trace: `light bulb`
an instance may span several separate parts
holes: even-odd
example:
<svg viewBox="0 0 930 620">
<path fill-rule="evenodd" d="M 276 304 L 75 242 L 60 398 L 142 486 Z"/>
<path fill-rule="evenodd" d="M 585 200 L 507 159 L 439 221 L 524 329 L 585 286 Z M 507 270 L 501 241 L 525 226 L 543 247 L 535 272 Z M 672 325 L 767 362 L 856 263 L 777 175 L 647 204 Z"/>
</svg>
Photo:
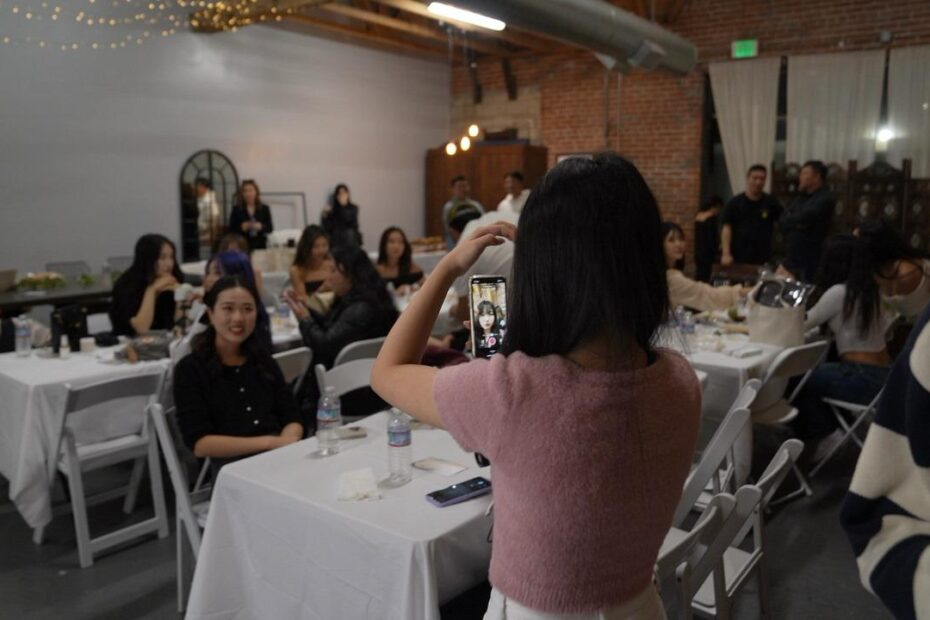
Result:
<svg viewBox="0 0 930 620">
<path fill-rule="evenodd" d="M 450 142 L 446 145 L 445 149 L 447 154 L 451 156 L 456 154 L 457 150 L 456 144 L 454 142 Z"/>
<path fill-rule="evenodd" d="M 463 136 L 460 141 L 460 147 L 462 151 L 466 151 L 470 148 L 471 144 L 471 139 L 467 136 Z"/>
<path fill-rule="evenodd" d="M 886 143 L 893 139 L 895 135 L 893 130 L 887 127 L 883 127 L 878 131 L 876 136 L 878 141 Z"/>
<path fill-rule="evenodd" d="M 474 124 L 471 124 L 468 128 L 468 135 L 471 137 L 477 137 L 479 134 L 479 129 L 478 125 Z"/>
</svg>

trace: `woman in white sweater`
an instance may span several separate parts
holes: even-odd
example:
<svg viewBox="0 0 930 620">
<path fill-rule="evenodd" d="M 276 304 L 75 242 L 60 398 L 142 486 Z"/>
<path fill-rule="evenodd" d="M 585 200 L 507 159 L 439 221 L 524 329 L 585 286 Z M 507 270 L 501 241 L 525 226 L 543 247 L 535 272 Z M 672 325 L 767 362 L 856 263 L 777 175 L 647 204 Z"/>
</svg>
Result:
<svg viewBox="0 0 930 620">
<path fill-rule="evenodd" d="M 741 298 L 746 296 L 750 289 L 738 285 L 717 287 L 690 279 L 683 274 L 686 247 L 684 233 L 680 225 L 666 221 L 662 226 L 667 269 L 666 273 L 671 307 L 684 306 L 702 311 L 717 310 L 724 310 L 737 304 Z"/>
</svg>

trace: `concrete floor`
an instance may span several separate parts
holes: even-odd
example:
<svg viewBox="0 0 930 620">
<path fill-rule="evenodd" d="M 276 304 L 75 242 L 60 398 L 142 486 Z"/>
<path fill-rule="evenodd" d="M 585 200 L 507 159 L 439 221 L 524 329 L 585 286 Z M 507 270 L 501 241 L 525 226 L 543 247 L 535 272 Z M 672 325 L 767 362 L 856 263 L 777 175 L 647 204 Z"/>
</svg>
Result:
<svg viewBox="0 0 930 620">
<path fill-rule="evenodd" d="M 151 538 L 100 557 L 90 569 L 79 569 L 70 515 L 56 518 L 48 530 L 45 545 L 33 545 L 30 531 L 8 500 L 7 483 L 0 478 L 0 611 L 0 620 L 26 618 L 31 620 L 176 619 L 175 596 L 175 534 L 163 540 Z M 815 496 L 790 503 L 770 516 L 767 531 L 771 551 L 768 563 L 773 618 L 798 620 L 813 619 L 874 620 L 890 617 L 881 605 L 861 587 L 850 547 L 838 522 L 839 507 L 855 463 L 856 451 L 851 449 L 814 479 Z M 485 583 L 442 609 L 443 620 L 462 620 L 482 617 L 489 590 Z M 90 509 L 92 533 L 134 519 L 123 516 L 119 500 Z M 736 609 L 736 618 L 756 618 L 758 614 L 754 581 L 740 596 Z M 87 486 L 116 485 L 126 471 L 97 472 Z M 761 462 L 778 441 L 762 437 L 757 453 Z M 144 494 L 133 518 L 144 518 L 152 510 Z M 670 600 L 669 611 L 673 615 L 676 604 Z"/>
</svg>

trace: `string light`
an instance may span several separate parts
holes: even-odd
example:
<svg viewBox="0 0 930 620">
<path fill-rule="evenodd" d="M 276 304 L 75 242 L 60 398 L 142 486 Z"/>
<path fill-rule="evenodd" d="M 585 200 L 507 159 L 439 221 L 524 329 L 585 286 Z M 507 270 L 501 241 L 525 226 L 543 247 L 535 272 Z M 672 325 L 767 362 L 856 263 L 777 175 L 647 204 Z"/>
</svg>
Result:
<svg viewBox="0 0 930 620">
<path fill-rule="evenodd" d="M 8 2 L 0 1 L 0 43 L 12 46 L 26 45 L 45 50 L 57 48 L 61 51 L 124 49 L 135 40 L 136 47 L 151 40 L 149 30 L 139 34 L 138 29 L 151 28 L 167 37 L 193 26 L 187 18 L 189 7 L 193 8 L 199 3 L 195 0 L 165 0 L 158 2 L 147 0 L 15 0 Z M 67 28 L 67 24 L 79 24 L 87 34 L 83 36 L 72 28 Z M 210 2 L 210 6 L 222 6 L 223 2 Z M 127 27 L 135 32 L 126 34 Z M 200 1 L 201 7 L 208 4 Z"/>
</svg>

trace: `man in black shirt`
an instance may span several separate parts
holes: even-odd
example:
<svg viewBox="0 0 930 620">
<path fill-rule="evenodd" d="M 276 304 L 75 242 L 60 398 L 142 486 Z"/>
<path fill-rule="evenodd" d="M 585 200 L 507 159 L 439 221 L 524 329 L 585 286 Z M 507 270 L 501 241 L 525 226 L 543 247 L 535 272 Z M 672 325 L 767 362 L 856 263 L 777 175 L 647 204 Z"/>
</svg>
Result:
<svg viewBox="0 0 930 620">
<path fill-rule="evenodd" d="M 728 203 L 723 211 L 721 237 L 722 254 L 721 264 L 726 266 L 735 263 L 762 265 L 771 260 L 772 240 L 776 223 L 782 212 L 782 207 L 775 198 L 763 191 L 767 176 L 767 169 L 759 163 L 749 167 L 745 192 L 734 196 Z"/>
<path fill-rule="evenodd" d="M 788 273 L 806 282 L 812 282 L 817 272 L 823 243 L 829 233 L 836 204 L 835 197 L 826 186 L 827 167 L 821 161 L 813 160 L 805 163 L 801 169 L 799 179 L 800 194 L 783 216 L 780 225 L 785 240 L 785 257 L 779 271 Z"/>
</svg>

